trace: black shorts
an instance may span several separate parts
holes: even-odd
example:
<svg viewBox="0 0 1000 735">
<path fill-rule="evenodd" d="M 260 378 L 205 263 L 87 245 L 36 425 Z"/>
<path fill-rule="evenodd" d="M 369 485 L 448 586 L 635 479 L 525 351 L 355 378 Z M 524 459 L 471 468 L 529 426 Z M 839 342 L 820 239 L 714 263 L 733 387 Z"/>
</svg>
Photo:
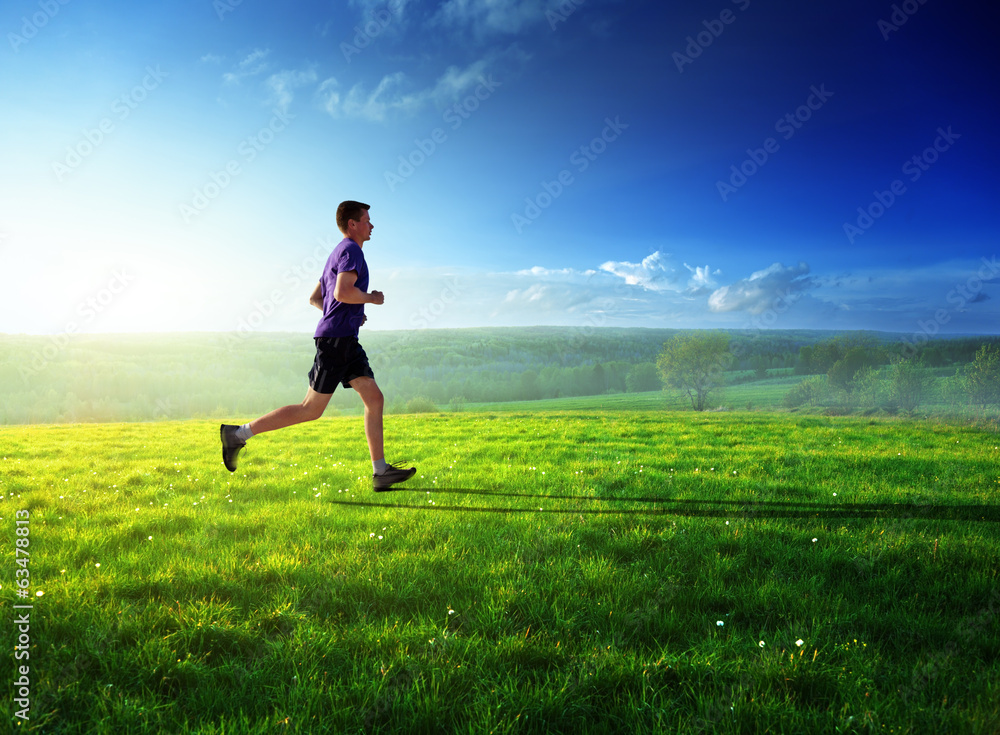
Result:
<svg viewBox="0 0 1000 735">
<path fill-rule="evenodd" d="M 314 364 L 308 375 L 310 387 L 318 394 L 333 394 L 338 383 L 349 389 L 351 381 L 359 377 L 374 378 L 374 374 L 369 365 L 367 355 L 356 337 L 341 337 L 337 338 L 315 338 L 317 349 Z"/>
</svg>

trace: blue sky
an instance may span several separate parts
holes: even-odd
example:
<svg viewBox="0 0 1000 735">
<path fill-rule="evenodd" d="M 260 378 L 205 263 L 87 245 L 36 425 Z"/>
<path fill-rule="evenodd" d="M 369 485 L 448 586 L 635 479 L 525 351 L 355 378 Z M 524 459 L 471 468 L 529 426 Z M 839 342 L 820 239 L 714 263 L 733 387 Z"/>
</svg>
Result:
<svg viewBox="0 0 1000 735">
<path fill-rule="evenodd" d="M 367 309 L 371 329 L 529 325 L 865 329 L 931 334 L 1000 332 L 997 195 L 1000 154 L 995 135 L 997 73 L 987 15 L 970 1 L 799 3 L 753 0 L 661 3 L 617 0 L 414 0 L 266 3 L 261 0 L 186 0 L 144 3 L 17 0 L 0 9 L 0 100 L 0 333 L 33 333 L 219 330 L 312 332 L 319 314 L 306 302 L 326 255 L 340 238 L 333 213 L 343 198 L 369 202 L 375 231 L 366 248 L 372 287 L 386 293 L 385 305 Z"/>
</svg>

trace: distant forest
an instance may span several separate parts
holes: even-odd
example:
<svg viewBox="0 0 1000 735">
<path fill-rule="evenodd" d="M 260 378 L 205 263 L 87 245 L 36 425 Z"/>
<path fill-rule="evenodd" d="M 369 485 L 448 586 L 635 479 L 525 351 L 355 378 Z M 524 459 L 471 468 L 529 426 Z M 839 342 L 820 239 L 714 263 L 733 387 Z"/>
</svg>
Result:
<svg viewBox="0 0 1000 735">
<path fill-rule="evenodd" d="M 185 333 L 179 334 L 38 336 L 0 335 L 0 424 L 100 421 L 138 421 L 213 417 L 238 422 L 303 398 L 315 349 L 310 335 L 279 333 L 230 334 Z M 430 406 L 461 408 L 463 404 L 650 391 L 662 387 L 655 363 L 664 343 L 679 330 L 647 329 L 538 327 L 362 332 L 363 344 L 392 413 Z M 928 367 L 944 368 L 969 363 L 983 344 L 998 342 L 994 337 L 969 337 L 930 340 L 914 349 L 891 334 L 791 330 L 757 331 L 726 330 L 731 336 L 730 348 L 735 358 L 726 379 L 734 383 L 781 374 L 825 375 L 850 347 L 864 349 L 871 365 L 888 364 L 894 355 L 911 358 Z M 358 410 L 361 403 L 353 391 L 338 389 L 328 412 Z"/>
</svg>

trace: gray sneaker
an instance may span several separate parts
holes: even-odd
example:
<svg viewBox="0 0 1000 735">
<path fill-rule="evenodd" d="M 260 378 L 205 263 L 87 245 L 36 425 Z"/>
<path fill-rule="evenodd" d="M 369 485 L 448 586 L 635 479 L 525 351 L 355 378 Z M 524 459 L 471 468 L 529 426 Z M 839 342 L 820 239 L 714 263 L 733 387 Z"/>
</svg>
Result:
<svg viewBox="0 0 1000 735">
<path fill-rule="evenodd" d="M 373 475 L 373 487 L 375 492 L 382 492 L 391 490 L 392 485 L 403 482 L 409 479 L 416 473 L 416 467 L 404 468 L 400 468 L 396 467 L 391 464 L 387 464 L 386 471 L 380 475 Z"/>
<path fill-rule="evenodd" d="M 240 452 L 247 444 L 236 437 L 236 432 L 239 427 L 234 425 L 227 425 L 223 424 L 220 428 L 220 432 L 222 447 L 223 460 L 226 467 L 230 472 L 234 472 L 237 468 L 237 459 Z"/>
</svg>

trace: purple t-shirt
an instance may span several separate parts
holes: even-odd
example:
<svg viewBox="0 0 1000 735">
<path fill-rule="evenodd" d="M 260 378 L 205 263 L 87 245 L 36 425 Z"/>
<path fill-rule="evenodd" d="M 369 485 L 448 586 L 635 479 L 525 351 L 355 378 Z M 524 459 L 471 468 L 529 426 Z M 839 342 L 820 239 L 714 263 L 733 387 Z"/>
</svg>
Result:
<svg viewBox="0 0 1000 735">
<path fill-rule="evenodd" d="M 349 238 L 345 238 L 335 248 L 328 258 L 320 279 L 323 302 L 323 315 L 315 332 L 314 338 L 333 338 L 347 336 L 356 336 L 364 319 L 364 304 L 348 304 L 337 301 L 334 297 L 334 293 L 337 277 L 340 272 L 357 271 L 357 279 L 355 285 L 360 291 L 367 291 L 369 283 L 369 272 L 360 246 Z"/>
</svg>

